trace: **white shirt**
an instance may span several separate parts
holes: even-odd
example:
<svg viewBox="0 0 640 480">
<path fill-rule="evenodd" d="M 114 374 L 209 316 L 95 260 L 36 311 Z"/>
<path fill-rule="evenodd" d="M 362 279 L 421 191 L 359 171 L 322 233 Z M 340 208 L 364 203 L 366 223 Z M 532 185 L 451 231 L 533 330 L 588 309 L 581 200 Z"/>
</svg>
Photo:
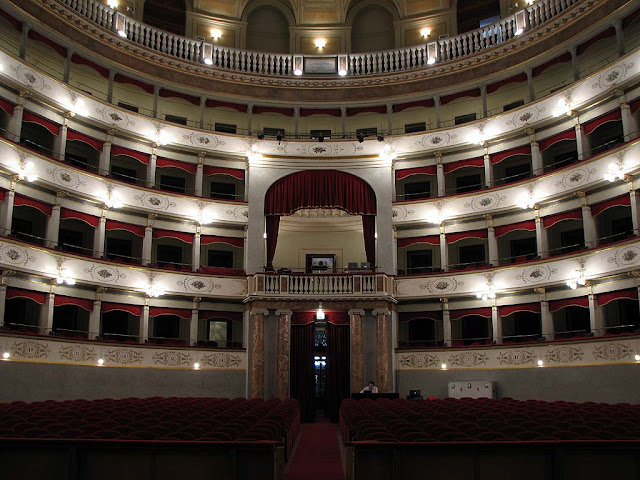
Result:
<svg viewBox="0 0 640 480">
<path fill-rule="evenodd" d="M 362 389 L 360 393 L 369 392 L 369 391 L 372 393 L 378 393 L 378 389 L 375 385 L 372 387 L 371 387 L 367 385 L 366 387 Z"/>
</svg>

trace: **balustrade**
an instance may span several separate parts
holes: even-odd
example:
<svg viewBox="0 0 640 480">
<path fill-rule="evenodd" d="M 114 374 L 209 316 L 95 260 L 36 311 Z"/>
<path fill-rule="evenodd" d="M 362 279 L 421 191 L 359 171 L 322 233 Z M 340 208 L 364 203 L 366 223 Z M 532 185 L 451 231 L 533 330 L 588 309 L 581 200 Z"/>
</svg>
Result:
<svg viewBox="0 0 640 480">
<path fill-rule="evenodd" d="M 301 296 L 313 295 L 340 296 L 369 295 L 390 295 L 390 278 L 383 274 L 347 274 L 323 275 L 301 274 L 256 274 L 254 280 L 255 290 L 249 294 L 264 295 Z"/>
<path fill-rule="evenodd" d="M 439 56 L 438 61 L 449 61 L 476 54 L 510 40 L 518 34 L 518 29 L 534 28 L 561 14 L 580 0 L 539 0 L 524 9 L 524 25 L 519 25 L 516 19 L 517 12 L 489 26 L 448 38 L 441 38 L 436 41 L 436 50 Z M 428 66 L 427 44 L 380 52 L 348 54 L 348 74 L 355 76 L 361 76 L 400 72 Z M 246 51 L 217 45 L 213 45 L 213 67 L 245 73 L 279 76 L 293 76 L 293 57 L 289 54 L 277 54 Z M 127 17 L 125 34 L 129 40 L 152 50 L 191 62 L 202 62 L 202 42 L 165 32 Z M 64 4 L 89 20 L 109 30 L 113 30 L 115 11 L 95 0 L 59 0 Z"/>
</svg>

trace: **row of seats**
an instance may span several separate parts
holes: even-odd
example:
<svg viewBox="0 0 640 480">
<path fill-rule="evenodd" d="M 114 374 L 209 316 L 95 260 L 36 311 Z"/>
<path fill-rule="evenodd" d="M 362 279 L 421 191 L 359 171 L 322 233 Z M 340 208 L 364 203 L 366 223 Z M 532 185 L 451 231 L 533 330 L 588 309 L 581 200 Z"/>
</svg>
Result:
<svg viewBox="0 0 640 480">
<path fill-rule="evenodd" d="M 0 437 L 9 438 L 120 440 L 168 441 L 275 441 L 284 443 L 287 453 L 291 450 L 300 426 L 300 415 L 297 401 L 292 399 L 282 400 L 202 398 L 152 397 L 146 398 L 107 399 L 97 400 L 48 401 L 31 403 L 17 402 L 0 404 Z"/>
<path fill-rule="evenodd" d="M 505 398 L 499 400 L 487 399 L 444 399 L 424 400 L 382 399 L 375 400 L 369 399 L 355 400 L 347 399 L 342 402 L 340 413 L 340 428 L 344 442 L 370 441 L 389 442 L 495 442 L 585 440 L 640 440 L 640 405 L 623 404 L 579 403 L 560 401 L 549 402 L 533 400 L 521 401 Z"/>
</svg>

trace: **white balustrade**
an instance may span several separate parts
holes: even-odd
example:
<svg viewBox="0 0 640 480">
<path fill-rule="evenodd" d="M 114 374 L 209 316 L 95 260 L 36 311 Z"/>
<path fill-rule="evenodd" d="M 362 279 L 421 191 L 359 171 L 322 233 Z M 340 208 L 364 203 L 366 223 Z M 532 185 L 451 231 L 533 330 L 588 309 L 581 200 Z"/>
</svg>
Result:
<svg viewBox="0 0 640 480">
<path fill-rule="evenodd" d="M 255 286 L 251 294 L 289 296 L 325 296 L 329 297 L 342 296 L 348 297 L 364 295 L 388 295 L 385 286 L 389 280 L 384 274 L 339 274 L 331 275 L 295 274 L 256 274 L 251 284 Z"/>
<path fill-rule="evenodd" d="M 514 14 L 491 25 L 452 37 L 437 40 L 440 62 L 458 59 L 475 54 L 503 43 L 515 37 L 518 26 Z M 428 57 L 426 45 L 417 45 L 411 47 L 380 52 L 348 54 L 348 74 L 355 76 L 363 76 L 406 71 L 427 66 Z M 246 73 L 279 76 L 293 76 L 292 55 L 271 53 L 251 52 L 217 45 L 213 45 L 213 67 Z M 127 39 L 145 47 L 174 57 L 193 62 L 201 62 L 200 50 L 202 42 L 165 32 L 127 17 L 126 27 Z M 581 0 L 539 0 L 524 9 L 527 25 L 519 26 L 526 29 L 536 27 L 556 17 Z M 109 30 L 113 28 L 114 10 L 96 0 L 59 0 L 64 4 L 89 20 Z"/>
</svg>

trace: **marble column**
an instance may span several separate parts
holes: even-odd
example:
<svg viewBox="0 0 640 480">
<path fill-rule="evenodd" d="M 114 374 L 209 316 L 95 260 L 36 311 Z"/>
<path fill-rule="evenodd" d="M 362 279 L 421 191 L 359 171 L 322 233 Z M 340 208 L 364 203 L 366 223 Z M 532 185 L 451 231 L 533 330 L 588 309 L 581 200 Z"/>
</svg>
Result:
<svg viewBox="0 0 640 480">
<path fill-rule="evenodd" d="M 629 183 L 630 189 L 630 203 L 632 220 L 633 230 L 634 235 L 640 235 L 640 223 L 638 203 L 638 196 L 635 189 L 634 190 L 633 182 Z"/>
<path fill-rule="evenodd" d="M 57 160 L 64 161 L 66 152 L 66 147 L 68 131 L 68 120 L 69 116 L 67 113 L 64 117 L 61 127 L 57 135 L 54 140 L 53 151 L 53 155 Z"/>
<path fill-rule="evenodd" d="M 2 235 L 9 235 L 11 231 L 15 196 L 15 182 L 12 180 L 10 189 L 5 195 L 4 201 L 2 205 Z"/>
<path fill-rule="evenodd" d="M 264 317 L 269 314 L 267 309 L 253 308 L 250 313 L 253 318 L 253 330 L 251 350 L 251 392 L 249 396 L 253 398 L 264 398 L 264 384 L 265 380 L 264 363 Z"/>
<path fill-rule="evenodd" d="M 295 138 L 299 138 L 299 127 L 300 111 L 300 107 L 298 106 L 294 106 L 294 130 Z"/>
<path fill-rule="evenodd" d="M 532 175 L 540 175 L 544 173 L 544 167 L 542 155 L 540 151 L 539 144 L 536 139 L 535 132 L 533 129 L 526 129 L 526 132 L 529 136 L 530 143 L 531 149 L 531 155 Z"/>
<path fill-rule="evenodd" d="M 347 108 L 346 106 L 342 106 L 340 107 L 341 115 L 341 120 L 342 136 L 345 137 L 346 135 L 346 118 Z"/>
<path fill-rule="evenodd" d="M 488 110 L 487 89 L 487 85 L 481 85 L 480 88 L 481 92 L 482 110 L 482 118 L 486 118 L 488 115 Z"/>
<path fill-rule="evenodd" d="M 449 270 L 449 265 L 448 246 L 446 237 L 445 228 L 444 224 L 440 224 L 440 253 L 441 267 L 445 272 Z"/>
<path fill-rule="evenodd" d="M 276 314 L 278 317 L 278 334 L 277 355 L 276 376 L 277 374 L 276 397 L 280 399 L 285 399 L 290 397 L 290 329 L 292 310 L 277 310 Z"/>
<path fill-rule="evenodd" d="M 539 207 L 535 209 L 535 218 L 537 255 L 541 258 L 546 258 L 548 255 L 548 230 L 544 228 L 543 220 L 540 216 L 540 211 Z"/>
<path fill-rule="evenodd" d="M 489 254 L 489 263 L 491 266 L 495 266 L 499 265 L 499 257 L 497 241 L 493 224 L 493 216 L 490 214 L 484 214 L 487 226 L 487 230 L 488 234 L 487 238 Z"/>
<path fill-rule="evenodd" d="M 139 335 L 140 343 L 147 343 L 149 336 L 149 297 L 145 297 L 145 301 L 139 321 Z"/>
<path fill-rule="evenodd" d="M 388 135 L 393 135 L 393 121 L 392 123 L 393 115 L 393 105 L 390 103 L 386 105 L 387 113 L 388 133 Z"/>
<path fill-rule="evenodd" d="M 192 266 L 191 270 L 194 272 L 198 271 L 200 266 L 201 260 L 201 226 L 197 224 L 192 247 L 192 258 L 191 260 Z"/>
<path fill-rule="evenodd" d="M 20 43 L 19 52 L 19 57 L 24 60 L 26 56 L 26 48 L 28 41 L 28 33 L 31 28 L 30 24 L 26 23 L 22 23 L 22 27 Z"/>
<path fill-rule="evenodd" d="M 157 147 L 155 144 L 152 149 L 152 152 L 149 158 L 149 163 L 147 166 L 147 186 L 150 188 L 154 188 L 156 185 L 156 178 L 157 156 Z"/>
<path fill-rule="evenodd" d="M 433 99 L 435 109 L 436 119 L 436 128 L 440 128 L 441 126 L 441 114 L 440 109 L 441 105 L 440 96 L 434 96 Z"/>
<path fill-rule="evenodd" d="M 158 118 L 159 111 L 158 113 L 159 97 L 160 85 L 155 84 L 157 85 L 154 85 L 153 100 L 152 115 L 154 118 Z"/>
<path fill-rule="evenodd" d="M 195 183 L 194 188 L 195 192 L 195 196 L 203 196 L 204 182 L 204 160 L 207 152 L 199 152 L 198 157 L 198 162 L 196 171 L 195 176 Z"/>
<path fill-rule="evenodd" d="M 597 246 L 598 242 L 597 232 L 594 218 L 593 217 L 590 206 L 587 204 L 586 193 L 582 191 L 578 191 L 577 194 L 581 197 L 584 238 L 586 248 L 593 248 Z"/>
<path fill-rule="evenodd" d="M 55 248 L 58 244 L 60 225 L 61 210 L 60 199 L 60 194 L 65 192 L 57 192 L 58 194 L 56 197 L 56 204 L 52 208 L 51 215 L 48 216 L 47 221 L 45 237 L 46 239 L 46 246 L 49 248 Z"/>
<path fill-rule="evenodd" d="M 194 297 L 192 306 L 190 322 L 189 335 L 189 344 L 194 347 L 197 343 L 198 339 L 199 311 L 199 307 L 200 297 Z"/>
<path fill-rule="evenodd" d="M 616 46 L 618 57 L 622 57 L 625 53 L 624 42 L 624 34 L 622 22 L 620 18 L 615 21 L 613 25 L 615 29 L 616 35 Z"/>
<path fill-rule="evenodd" d="M 502 330 L 502 321 L 499 314 L 499 308 L 495 302 L 495 298 L 492 301 L 492 335 L 494 344 L 502 343 L 503 337 Z"/>
<path fill-rule="evenodd" d="M 93 256 L 99 258 L 104 257 L 105 248 L 106 226 L 106 209 L 103 208 L 101 216 L 97 227 L 94 232 L 93 249 Z"/>
<path fill-rule="evenodd" d="M 4 325 L 5 310 L 6 296 L 6 291 L 7 287 L 6 282 L 6 278 L 3 274 L 0 285 L 0 329 L 2 329 Z"/>
<path fill-rule="evenodd" d="M 246 111 L 247 119 L 247 125 L 248 135 L 251 136 L 252 134 L 252 124 L 253 104 L 248 104 L 247 107 L 247 113 Z"/>
<path fill-rule="evenodd" d="M 351 392 L 359 392 L 364 384 L 363 346 L 362 325 L 362 319 L 365 314 L 364 310 L 360 309 L 352 309 L 348 311 L 350 317 L 351 351 Z"/>
<path fill-rule="evenodd" d="M 605 324 L 603 316 L 602 307 L 598 304 L 596 295 L 593 293 L 593 289 L 591 285 L 588 285 L 588 298 L 589 306 L 590 328 L 592 334 L 596 336 L 604 335 L 605 331 Z"/>
<path fill-rule="evenodd" d="M 99 169 L 98 173 L 102 175 L 109 175 L 110 171 L 111 155 L 112 141 L 115 130 L 112 129 L 107 131 L 107 135 L 106 140 L 103 144 L 103 148 L 100 154 L 99 161 Z"/>
<path fill-rule="evenodd" d="M 535 99 L 535 95 L 533 81 L 533 73 L 531 68 L 529 68 L 525 70 L 525 71 L 527 78 L 527 89 L 528 93 L 527 98 L 527 103 L 532 103 Z"/>
<path fill-rule="evenodd" d="M 108 81 L 107 102 L 109 103 L 113 103 L 113 95 L 115 76 L 118 72 L 114 69 L 110 69 L 108 75 Z"/>
<path fill-rule="evenodd" d="M 199 128 L 204 130 L 205 126 L 205 118 L 206 100 L 207 100 L 206 96 L 202 96 L 201 98 L 200 96 L 199 113 Z"/>
<path fill-rule="evenodd" d="M 617 89 L 613 91 L 617 95 L 621 111 L 621 119 L 624 139 L 625 143 L 638 136 L 637 129 L 638 129 L 637 124 L 633 115 L 629 104 L 627 103 L 625 93 L 623 90 Z"/>
<path fill-rule="evenodd" d="M 554 329 L 553 318 L 551 313 L 549 309 L 549 303 L 546 298 L 546 290 L 543 288 L 536 288 L 534 291 L 539 294 L 541 311 L 541 332 L 544 337 L 548 340 L 553 340 L 554 336 Z"/>
<path fill-rule="evenodd" d="M 40 315 L 40 320 L 39 325 L 41 334 L 48 334 L 52 331 L 53 323 L 54 305 L 55 293 L 51 291 L 50 293 L 46 294 L 45 299 L 45 303 L 41 306 Z"/>
<path fill-rule="evenodd" d="M 372 312 L 376 317 L 376 371 L 377 385 L 381 393 L 388 392 L 394 389 L 390 382 L 391 375 L 390 368 L 390 358 L 389 323 L 389 317 L 391 312 L 387 309 L 376 309 Z"/>
<path fill-rule="evenodd" d="M 72 56 L 74 55 L 74 51 L 71 48 L 67 47 L 67 53 L 65 63 L 63 78 L 63 82 L 65 83 L 69 83 L 70 76 L 71 62 Z"/>
<path fill-rule="evenodd" d="M 574 113 L 574 125 L 576 136 L 576 144 L 577 148 L 578 160 L 585 160 L 591 156 L 589 144 L 587 136 L 584 131 L 584 127 L 580 124 L 578 115 Z"/>
<path fill-rule="evenodd" d="M 442 163 L 442 157 L 439 151 L 435 153 L 436 161 L 436 167 L 437 191 L 438 191 L 437 195 L 440 197 L 446 195 L 446 182 L 444 170 L 444 167 Z"/>
<path fill-rule="evenodd" d="M 485 187 L 489 188 L 493 187 L 495 183 L 494 182 L 493 165 L 492 165 L 490 156 L 487 151 L 487 147 L 485 145 L 485 153 L 483 156 L 484 161 L 485 181 Z"/>
<path fill-rule="evenodd" d="M 573 46 L 569 48 L 569 52 L 571 55 L 572 62 L 573 78 L 574 82 L 579 80 L 579 67 L 578 63 L 577 46 L 573 45 L 575 46 Z"/>
<path fill-rule="evenodd" d="M 452 331 L 451 324 L 449 307 L 447 298 L 442 298 L 441 300 L 443 323 L 443 340 L 444 346 L 451 346 L 452 342 Z"/>
<path fill-rule="evenodd" d="M 7 133 L 10 140 L 17 142 L 20 140 L 23 121 L 24 106 L 27 98 L 31 96 L 30 92 L 26 91 L 21 91 L 18 100 L 17 104 L 14 108 L 13 113 L 7 124 Z"/>
<path fill-rule="evenodd" d="M 156 214 L 149 214 L 147 220 L 147 225 L 145 228 L 142 250 L 142 265 L 148 265 L 151 263 L 152 253 L 153 238 L 152 236 L 154 219 L 156 218 Z"/>
</svg>

